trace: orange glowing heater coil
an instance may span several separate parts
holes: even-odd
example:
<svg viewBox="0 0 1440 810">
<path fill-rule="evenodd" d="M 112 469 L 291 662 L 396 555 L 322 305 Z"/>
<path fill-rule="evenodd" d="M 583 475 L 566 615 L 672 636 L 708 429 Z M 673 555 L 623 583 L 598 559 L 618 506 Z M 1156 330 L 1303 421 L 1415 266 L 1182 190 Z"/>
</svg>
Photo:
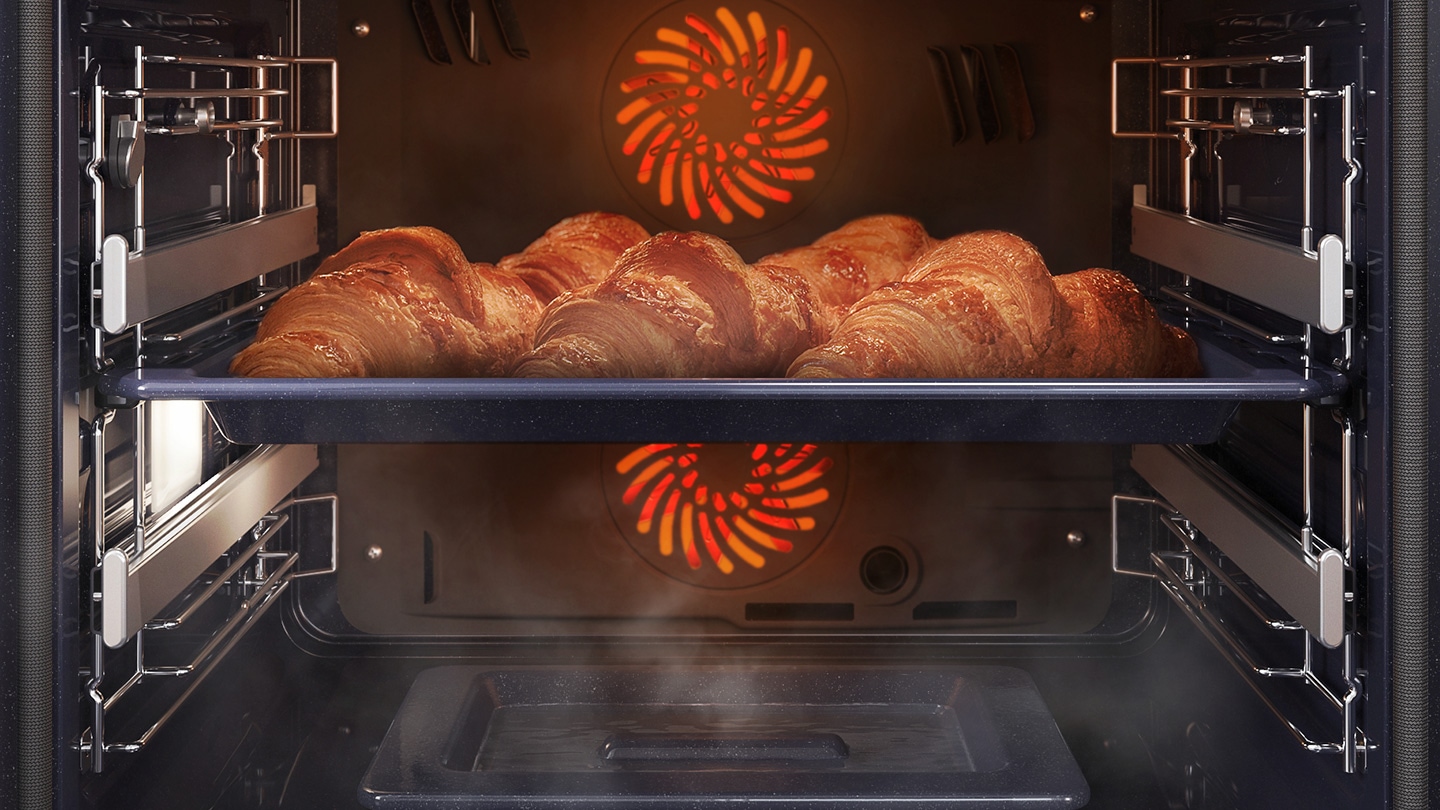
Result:
<svg viewBox="0 0 1440 810">
<path fill-rule="evenodd" d="M 755 444 L 751 450 L 750 480 L 728 489 L 702 477 L 704 444 L 647 444 L 628 453 L 615 466 L 615 471 L 629 480 L 621 500 L 627 506 L 642 504 L 634 528 L 641 536 L 655 534 L 661 556 L 670 557 L 679 550 L 690 569 L 698 570 L 709 561 L 721 574 L 731 575 L 740 564 L 759 570 L 767 564 L 767 554 L 789 554 L 795 550 L 798 538 L 817 529 L 817 519 L 806 512 L 830 500 L 831 492 L 823 484 L 826 473 L 835 465 L 832 457 L 816 455 L 816 444 Z"/>
<path fill-rule="evenodd" d="M 638 49 L 632 57 L 641 71 L 619 82 L 621 92 L 638 96 L 617 112 L 616 123 L 631 127 L 621 150 L 628 157 L 640 154 L 634 178 L 643 186 L 655 181 L 660 202 L 666 208 L 680 202 L 690 220 L 700 220 L 707 209 L 724 225 L 736 221 L 736 210 L 756 220 L 766 217 L 766 204 L 789 204 L 795 196 L 785 185 L 813 181 L 817 172 L 806 161 L 831 149 L 830 141 L 820 133 L 832 118 L 831 108 L 817 106 L 830 83 L 828 76 L 811 73 L 815 54 L 806 46 L 792 54 L 791 33 L 783 24 L 771 31 L 758 10 L 745 15 L 745 26 L 729 8 L 715 8 L 712 20 L 693 13 L 685 15 L 683 28 L 660 27 L 654 34 L 659 47 Z"/>
</svg>

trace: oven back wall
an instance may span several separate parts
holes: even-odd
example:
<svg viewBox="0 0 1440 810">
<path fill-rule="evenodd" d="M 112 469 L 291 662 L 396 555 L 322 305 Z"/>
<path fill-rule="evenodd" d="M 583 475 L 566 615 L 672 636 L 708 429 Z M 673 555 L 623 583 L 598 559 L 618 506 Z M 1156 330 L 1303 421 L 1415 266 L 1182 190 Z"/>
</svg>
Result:
<svg viewBox="0 0 1440 810">
<path fill-rule="evenodd" d="M 359 0 L 342 11 L 338 47 L 342 73 L 342 133 L 339 145 L 339 237 L 342 243 L 362 230 L 409 224 L 429 224 L 453 233 L 473 260 L 493 261 L 524 246 L 560 218 L 596 208 L 626 213 L 652 229 L 704 230 L 726 237 L 748 259 L 806 242 L 854 217 L 887 211 L 919 217 L 936 236 L 992 227 L 1014 230 L 1037 243 L 1056 273 L 1110 264 L 1109 8 L 1102 2 L 1095 22 L 1082 22 L 1077 4 L 1047 0 L 1007 3 L 852 0 L 757 0 L 743 4 L 510 0 L 528 58 L 512 56 L 489 4 L 476 4 L 475 30 L 490 63 L 477 65 L 466 56 L 447 2 L 433 4 L 450 65 L 429 59 L 409 4 Z M 360 20 L 368 26 L 362 38 L 352 30 Z"/>
<path fill-rule="evenodd" d="M 768 633 L 1085 633 L 1104 620 L 1113 607 L 1108 524 L 1114 450 L 1105 446 L 1055 445 L 353 445 L 339 448 L 340 548 L 338 600 L 345 619 L 363 632 L 390 635 L 587 635 Z"/>
</svg>

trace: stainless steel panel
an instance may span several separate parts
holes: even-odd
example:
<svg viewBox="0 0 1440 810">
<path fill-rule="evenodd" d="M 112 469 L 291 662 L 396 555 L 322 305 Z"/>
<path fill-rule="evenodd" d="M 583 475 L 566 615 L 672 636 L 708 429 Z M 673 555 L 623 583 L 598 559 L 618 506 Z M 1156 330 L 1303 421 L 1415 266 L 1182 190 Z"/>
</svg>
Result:
<svg viewBox="0 0 1440 810">
<path fill-rule="evenodd" d="M 1242 490 L 1222 472 L 1191 452 L 1158 445 L 1136 445 L 1131 465 L 1171 504 L 1322 644 L 1334 648 L 1344 639 L 1344 559 L 1339 551 L 1327 548 L 1313 557 L 1303 549 L 1298 531 Z"/>
<path fill-rule="evenodd" d="M 145 550 L 133 559 L 125 548 L 112 548 L 104 554 L 102 570 L 102 637 L 109 647 L 121 646 L 164 608 L 319 465 L 315 445 L 267 445 L 226 471 L 160 517 L 148 535 Z"/>
<path fill-rule="evenodd" d="M 100 327 L 112 334 L 307 257 L 318 252 L 316 207 L 312 203 L 289 211 L 267 215 L 159 247 L 131 253 L 128 241 L 121 235 L 107 235 L 102 248 Z"/>
<path fill-rule="evenodd" d="M 1345 327 L 1344 242 L 1339 236 L 1327 235 L 1319 240 L 1316 251 L 1310 252 L 1188 217 L 1136 204 L 1132 214 L 1132 253 L 1194 277 L 1334 334 Z"/>
</svg>

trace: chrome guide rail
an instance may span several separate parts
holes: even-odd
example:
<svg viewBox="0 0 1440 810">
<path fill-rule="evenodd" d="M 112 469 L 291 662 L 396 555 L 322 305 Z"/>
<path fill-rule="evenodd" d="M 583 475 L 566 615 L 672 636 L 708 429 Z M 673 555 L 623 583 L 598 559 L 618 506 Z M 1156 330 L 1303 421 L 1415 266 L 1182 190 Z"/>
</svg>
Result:
<svg viewBox="0 0 1440 810">
<path fill-rule="evenodd" d="M 168 614 L 150 619 L 125 642 L 133 647 L 134 664 L 125 680 L 106 693 L 106 661 L 114 655 L 101 641 L 102 633 L 96 628 L 94 654 L 86 692 L 92 703 L 91 727 L 83 733 L 77 745 L 92 772 L 103 772 L 107 754 L 134 753 L 144 748 L 296 579 L 335 573 L 336 563 L 338 498 L 334 493 L 287 498 L 275 504 L 233 541 L 206 568 L 212 571 L 219 562 L 225 565 L 217 572 L 202 574 L 180 589 Z M 274 548 L 281 531 L 291 521 L 294 507 L 325 503 L 331 510 L 331 558 L 327 566 L 301 572 L 299 551 Z M 164 689 L 163 707 L 132 740 L 116 740 L 106 737 L 106 725 L 114 725 L 112 716 L 135 702 L 134 712 L 157 704 L 148 700 L 132 701 L 132 695 Z M 148 642 L 166 638 L 165 633 L 198 623 L 202 626 L 191 630 L 203 636 L 196 647 L 177 662 L 148 649 Z M 221 619 L 199 617 L 203 609 L 226 596 L 233 606 Z M 94 442 L 103 442 L 103 420 L 96 423 L 101 430 Z M 96 593 L 100 609 L 104 609 L 106 594 Z M 133 726 L 135 717 L 128 715 L 126 725 Z"/>
<path fill-rule="evenodd" d="M 1193 218 L 1137 204 L 1132 209 L 1132 253 L 1228 291 L 1333 334 L 1346 327 L 1347 294 L 1343 238 L 1335 235 L 1322 236 L 1315 251 L 1307 251 Z"/>
<path fill-rule="evenodd" d="M 1301 335 L 1276 334 L 1260 328 L 1236 316 L 1198 300 L 1181 288 L 1170 286 L 1162 286 L 1159 291 L 1164 295 L 1183 304 L 1190 310 L 1201 313 L 1240 330 L 1265 343 L 1273 345 L 1303 345 L 1306 339 Z"/>
<path fill-rule="evenodd" d="M 246 315 L 278 300 L 290 288 L 282 287 L 262 291 L 259 295 L 249 300 L 198 323 L 177 332 L 151 334 L 144 336 L 147 344 L 175 345 L 183 343 L 229 321 Z"/>
<path fill-rule="evenodd" d="M 1354 194 L 1362 167 L 1355 158 L 1357 86 L 1315 87 L 1313 49 L 1306 45 L 1301 53 L 1211 58 L 1180 56 L 1114 58 L 1111 71 L 1111 135 L 1123 139 L 1177 140 L 1179 145 L 1181 211 L 1174 213 L 1139 204 L 1133 208 L 1131 252 L 1185 275 L 1187 288 L 1192 278 L 1220 288 L 1332 334 L 1345 332 L 1353 320 L 1350 314 Z M 1301 232 L 1298 244 L 1290 245 L 1192 217 L 1193 162 L 1200 152 L 1196 132 L 1217 139 L 1258 136 L 1301 139 Z M 1335 104 L 1347 173 L 1335 194 L 1341 198 L 1344 220 L 1340 234 L 1316 234 L 1316 160 L 1316 104 Z M 1179 104 L 1179 115 L 1171 107 L 1159 131 L 1121 129 L 1121 67 L 1144 66 L 1150 71 L 1149 90 L 1155 104 Z M 1231 71 L 1283 66 L 1295 80 L 1292 85 L 1256 87 L 1235 83 Z M 1285 122 L 1270 101 L 1298 104 L 1298 121 Z M 1198 114 L 1203 102 L 1212 114 Z"/>
<path fill-rule="evenodd" d="M 1342 685 L 1329 684 L 1320 671 L 1313 639 L 1302 622 L 1273 613 L 1252 593 L 1260 583 L 1240 581 L 1226 569 L 1232 566 L 1248 572 L 1188 515 L 1164 498 L 1118 494 L 1111 497 L 1112 569 L 1117 574 L 1152 579 L 1167 594 L 1305 750 L 1316 753 L 1339 753 L 1345 773 L 1356 773 L 1364 768 L 1363 758 L 1374 748 L 1359 725 L 1358 704 L 1363 691 L 1356 667 L 1354 632 L 1345 629 L 1337 646 L 1343 661 Z M 1304 646 L 1300 663 L 1280 666 L 1266 664 L 1218 608 L 1219 600 L 1234 600 L 1255 620 L 1261 633 L 1299 633 Z M 1128 506 L 1153 510 L 1159 523 L 1178 544 L 1171 550 L 1150 549 L 1146 568 L 1127 567 L 1121 563 L 1120 510 Z M 1273 691 L 1279 683 L 1293 684 L 1291 698 L 1308 696 L 1339 716 L 1339 742 L 1323 742 L 1290 717 Z M 1201 541 L 1202 537 L 1226 555 L 1223 564 Z M 1344 558 L 1348 564 L 1351 538 L 1347 519 Z M 1353 449 L 1347 425 L 1345 450 L 1347 462 Z M 1163 448 L 1151 448 L 1162 453 L 1174 452 Z"/>
<path fill-rule="evenodd" d="M 138 89 L 106 90 L 106 98 L 117 99 L 198 99 L 215 98 L 219 99 L 272 97 L 288 95 L 288 90 L 268 88 L 142 88 Z"/>
<path fill-rule="evenodd" d="M 104 551 L 101 556 L 100 599 L 100 634 L 107 646 L 114 648 L 125 644 L 218 558 L 246 528 L 253 525 L 319 466 L 314 445 L 266 446 L 235 464 L 155 520 L 151 527 L 150 540 L 142 551 L 127 543 Z"/>
<path fill-rule="evenodd" d="M 259 217 L 145 251 L 132 252 L 125 237 L 115 233 L 104 238 L 99 276 L 98 327 L 113 334 L 317 253 L 318 218 L 315 205 L 311 202 L 299 208 Z"/>
</svg>

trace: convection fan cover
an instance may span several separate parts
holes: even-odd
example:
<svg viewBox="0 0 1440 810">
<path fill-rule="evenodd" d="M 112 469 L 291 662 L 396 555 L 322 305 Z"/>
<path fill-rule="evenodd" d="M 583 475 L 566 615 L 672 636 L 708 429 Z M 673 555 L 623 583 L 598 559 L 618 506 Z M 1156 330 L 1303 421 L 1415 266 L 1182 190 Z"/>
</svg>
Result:
<svg viewBox="0 0 1440 810">
<path fill-rule="evenodd" d="M 662 573 L 688 584 L 710 588 L 742 588 L 770 582 L 801 565 L 821 545 L 840 512 L 847 480 L 846 453 L 843 445 L 773 444 L 683 444 L 607 445 L 604 454 L 604 484 L 611 512 L 626 540 L 639 555 Z"/>
<path fill-rule="evenodd" d="M 734 5 L 686 0 L 666 7 L 641 24 L 621 48 L 611 68 L 602 97 L 603 134 L 609 158 L 623 185 L 644 208 L 670 227 L 683 230 L 706 230 L 730 239 L 760 234 L 787 222 L 817 198 L 838 164 L 846 130 L 845 92 L 836 61 L 813 28 L 788 10 L 764 0 L 750 0 Z"/>
</svg>

